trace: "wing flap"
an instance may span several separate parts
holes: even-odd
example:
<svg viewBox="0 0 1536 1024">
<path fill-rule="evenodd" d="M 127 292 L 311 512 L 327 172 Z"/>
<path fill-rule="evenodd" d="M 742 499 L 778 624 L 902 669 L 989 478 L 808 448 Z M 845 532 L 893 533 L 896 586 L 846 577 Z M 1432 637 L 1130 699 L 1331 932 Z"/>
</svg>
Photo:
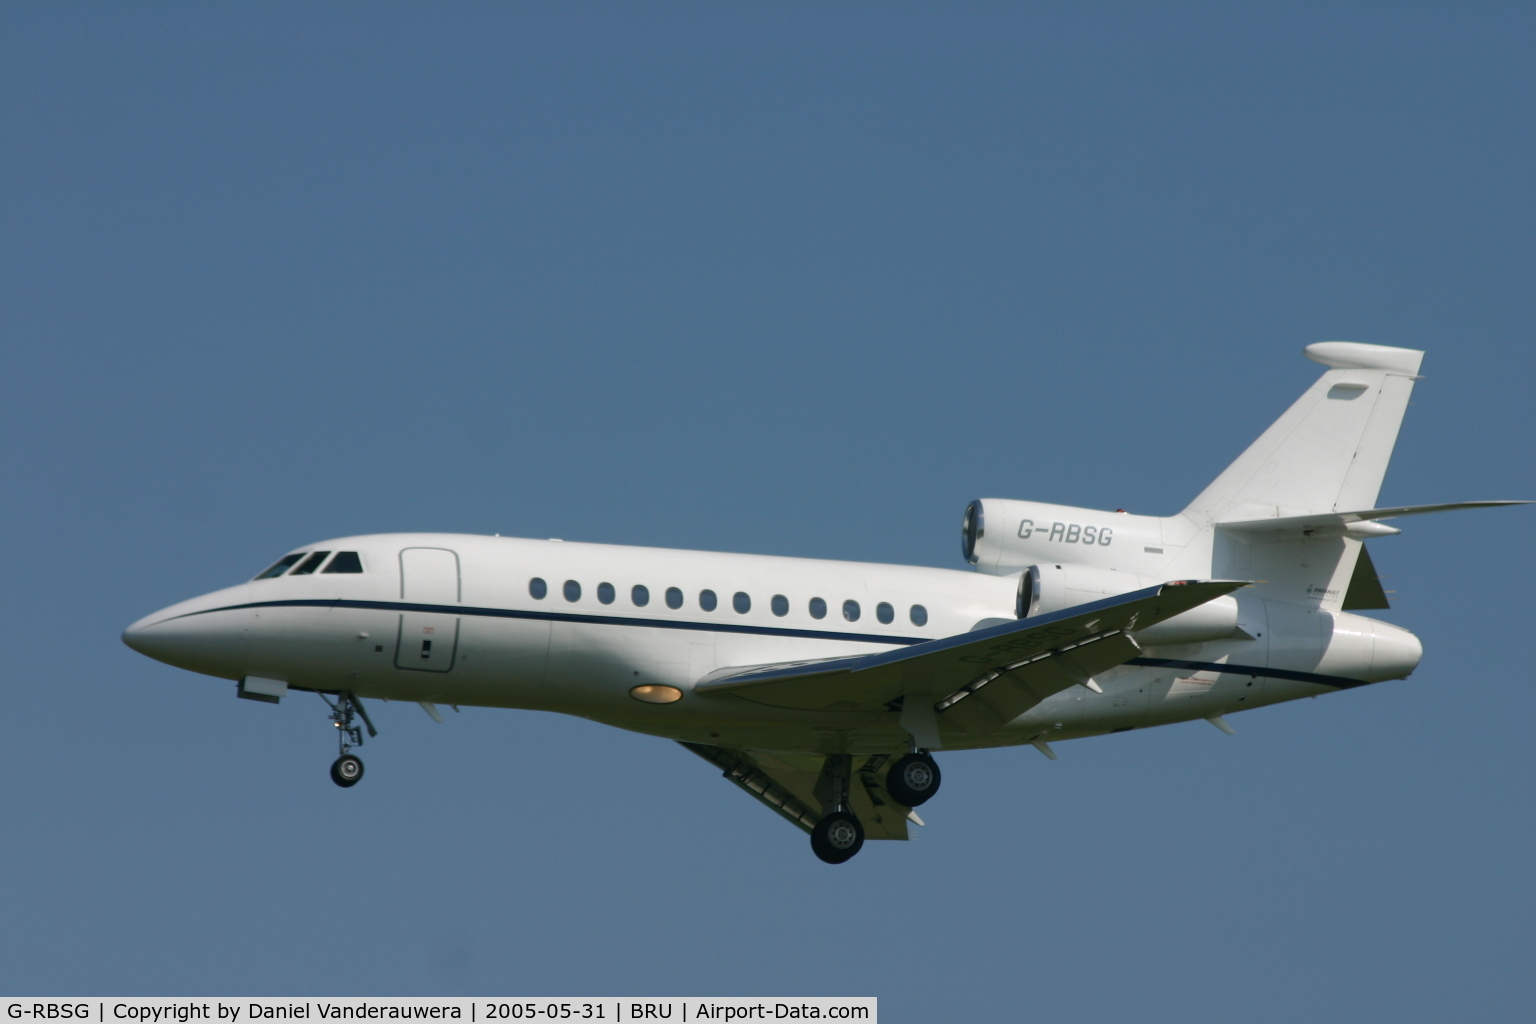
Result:
<svg viewBox="0 0 1536 1024">
<path fill-rule="evenodd" d="M 1066 652 L 1045 655 L 1016 668 L 1008 668 L 984 676 L 939 701 L 937 707 L 942 721 L 953 724 L 969 732 L 994 732 L 1047 698 L 1074 685 L 1087 684 L 1095 675 L 1137 657 L 1142 649 L 1128 634 L 1117 632 L 1079 645 Z"/>
<path fill-rule="evenodd" d="M 721 769 L 724 776 L 761 803 L 808 833 L 819 818 L 808 788 L 792 785 L 799 780 L 781 777 L 795 773 L 780 772 L 778 777 L 762 768 L 753 757 L 744 751 L 679 741 L 680 745 Z"/>
<path fill-rule="evenodd" d="M 947 709 L 963 700 L 944 701 L 963 690 L 975 695 L 1005 674 L 1011 677 L 981 704 L 999 716 L 1018 706 L 1025 710 L 1045 697 L 1137 655 L 1136 644 L 1123 634 L 1155 624 L 1248 584 L 1240 581 L 1184 581 L 1168 583 L 1032 619 L 1015 621 L 890 652 L 807 664 L 756 667 L 718 674 L 694 687 L 700 695 L 728 693 L 759 703 L 800 710 L 884 710 L 899 698 L 919 696 L 938 701 Z M 956 719 L 976 717 L 970 711 Z"/>
<path fill-rule="evenodd" d="M 721 769 L 724 777 L 807 834 L 823 814 L 815 791 L 825 758 L 819 755 L 769 754 L 679 741 L 681 746 Z M 858 759 L 849 793 L 850 806 L 865 828 L 866 839 L 907 840 L 907 809 L 896 804 L 884 790 L 883 771 L 891 756 L 885 754 Z"/>
</svg>

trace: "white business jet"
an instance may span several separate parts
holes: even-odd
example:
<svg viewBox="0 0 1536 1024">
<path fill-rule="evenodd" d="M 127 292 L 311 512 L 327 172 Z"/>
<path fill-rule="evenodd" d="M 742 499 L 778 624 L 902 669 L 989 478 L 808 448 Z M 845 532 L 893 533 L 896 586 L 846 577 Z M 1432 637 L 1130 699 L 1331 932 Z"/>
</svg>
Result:
<svg viewBox="0 0 1536 1024">
<path fill-rule="evenodd" d="M 1408 676 L 1421 659 L 1421 643 L 1404 629 L 1354 613 L 1388 605 L 1362 541 L 1401 532 L 1382 520 L 1445 510 L 1511 504 L 1497 501 L 1376 508 L 1375 501 L 1421 361 L 1420 350 L 1326 341 L 1305 351 L 1329 369 L 1287 412 L 1181 513 L 1165 518 L 990 498 L 971 502 L 964 512 L 962 550 L 973 571 L 447 534 L 386 534 L 325 540 L 291 552 L 248 582 L 166 608 L 129 626 L 122 639 L 143 655 L 236 683 L 240 698 L 275 703 L 294 690 L 315 692 L 329 705 L 341 746 L 331 779 L 348 788 L 364 775 L 354 748 L 376 733 L 362 698 L 415 702 L 440 722 L 439 705 L 560 711 L 675 741 L 722 770 L 726 778 L 810 835 L 814 854 L 832 864 L 854 857 L 866 839 L 901 839 L 941 783 L 934 751 L 1031 744 L 1052 759 L 1057 741 L 1203 718 L 1227 732 L 1227 713 Z"/>
</svg>

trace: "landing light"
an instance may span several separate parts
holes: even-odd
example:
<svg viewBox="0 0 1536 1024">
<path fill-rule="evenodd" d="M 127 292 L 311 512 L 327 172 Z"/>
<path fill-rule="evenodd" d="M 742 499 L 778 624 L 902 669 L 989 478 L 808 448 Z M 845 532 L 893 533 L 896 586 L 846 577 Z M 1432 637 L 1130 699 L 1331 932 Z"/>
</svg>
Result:
<svg viewBox="0 0 1536 1024">
<path fill-rule="evenodd" d="M 646 684 L 634 687 L 629 692 L 630 696 L 642 702 L 657 704 L 666 704 L 675 702 L 681 699 L 683 695 L 682 690 L 668 685 Z"/>
</svg>

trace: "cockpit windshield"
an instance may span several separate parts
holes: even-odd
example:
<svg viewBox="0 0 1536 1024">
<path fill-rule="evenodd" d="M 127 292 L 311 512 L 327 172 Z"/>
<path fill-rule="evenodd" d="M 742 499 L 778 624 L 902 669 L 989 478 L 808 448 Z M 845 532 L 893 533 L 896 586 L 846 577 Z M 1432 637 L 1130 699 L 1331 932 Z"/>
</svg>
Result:
<svg viewBox="0 0 1536 1024">
<path fill-rule="evenodd" d="M 323 574 L 360 574 L 365 571 L 358 551 L 340 551 L 326 563 L 330 551 L 296 552 L 286 556 L 254 578 L 258 580 L 278 577 L 286 574 L 290 576 L 301 576 L 313 574 L 319 571 Z"/>
<path fill-rule="evenodd" d="M 255 577 L 256 580 L 271 578 L 283 575 L 286 571 L 304 556 L 304 551 L 286 556 Z"/>
<path fill-rule="evenodd" d="M 330 551 L 316 551 L 307 558 L 289 574 L 294 576 L 307 575 L 314 573 L 329 555 Z"/>
<path fill-rule="evenodd" d="M 330 563 L 322 571 L 327 574 L 338 573 L 360 574 L 364 571 L 358 553 L 351 551 L 342 551 L 337 553 Z"/>
</svg>

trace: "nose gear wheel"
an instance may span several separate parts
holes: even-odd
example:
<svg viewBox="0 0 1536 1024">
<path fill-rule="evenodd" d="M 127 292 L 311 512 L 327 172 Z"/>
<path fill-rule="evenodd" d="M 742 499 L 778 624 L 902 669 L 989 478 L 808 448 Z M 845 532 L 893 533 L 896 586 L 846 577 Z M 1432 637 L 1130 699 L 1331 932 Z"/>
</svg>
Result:
<svg viewBox="0 0 1536 1024">
<path fill-rule="evenodd" d="M 375 737 L 377 732 L 359 698 L 351 692 L 341 691 L 334 695 L 335 699 L 322 692 L 318 694 L 331 710 L 329 719 L 338 732 L 339 756 L 330 769 L 330 777 L 337 786 L 348 788 L 357 784 L 365 773 L 362 760 L 350 752 L 354 746 L 360 747 L 364 743 L 363 733 L 365 728 L 369 737 Z"/>
<path fill-rule="evenodd" d="M 333 782 L 338 786 L 344 788 L 349 788 L 360 781 L 364 772 L 364 765 L 360 758 L 350 754 L 346 754 L 338 758 L 332 765 L 330 769 L 330 775 Z"/>
</svg>

